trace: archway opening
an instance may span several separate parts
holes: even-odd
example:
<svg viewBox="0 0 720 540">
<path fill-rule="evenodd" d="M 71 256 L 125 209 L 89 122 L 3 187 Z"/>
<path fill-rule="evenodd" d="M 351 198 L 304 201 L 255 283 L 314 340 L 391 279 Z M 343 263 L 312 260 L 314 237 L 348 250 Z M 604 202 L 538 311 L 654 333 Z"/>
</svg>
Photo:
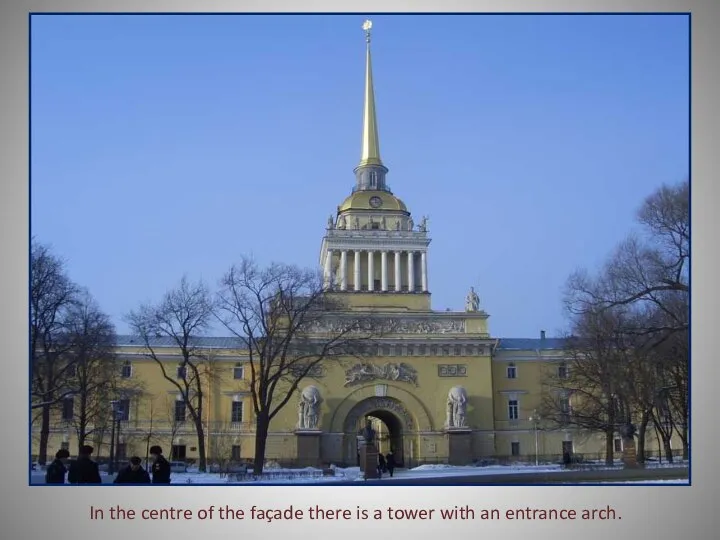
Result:
<svg viewBox="0 0 720 540">
<path fill-rule="evenodd" d="M 403 433 L 401 421 L 395 415 L 388 411 L 384 410 L 375 410 L 365 416 L 371 421 L 377 434 L 377 444 L 379 452 L 385 455 L 392 451 L 398 467 L 404 466 L 403 451 Z"/>
<path fill-rule="evenodd" d="M 360 418 L 357 428 L 358 432 L 362 430 L 366 424 L 367 420 L 371 421 L 372 425 L 376 432 L 376 443 L 379 452 L 385 455 L 392 451 L 397 467 L 404 467 L 404 454 L 403 425 L 399 418 L 394 414 L 387 410 L 378 409 L 370 412 Z"/>
</svg>

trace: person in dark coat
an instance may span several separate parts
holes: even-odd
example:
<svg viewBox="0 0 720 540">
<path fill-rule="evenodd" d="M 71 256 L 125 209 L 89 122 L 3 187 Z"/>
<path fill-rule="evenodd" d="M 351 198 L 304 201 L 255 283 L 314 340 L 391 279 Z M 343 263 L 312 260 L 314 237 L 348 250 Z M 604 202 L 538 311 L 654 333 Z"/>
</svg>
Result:
<svg viewBox="0 0 720 540">
<path fill-rule="evenodd" d="M 64 484 L 67 471 L 66 465 L 70 456 L 69 451 L 65 449 L 61 449 L 56 452 L 54 461 L 47 467 L 45 479 L 47 484 Z"/>
<path fill-rule="evenodd" d="M 566 468 L 570 467 L 571 463 L 571 456 L 569 451 L 565 450 L 563 452 L 563 464 L 565 468 Z"/>
<path fill-rule="evenodd" d="M 90 458 L 94 450 L 92 446 L 85 445 L 81 447 L 77 460 L 71 464 L 68 474 L 68 482 L 72 484 L 102 484 L 97 463 Z"/>
<path fill-rule="evenodd" d="M 394 469 L 396 468 L 396 464 L 394 456 L 391 450 L 386 456 L 386 466 L 389 473 L 390 477 L 393 477 Z"/>
<path fill-rule="evenodd" d="M 378 464 L 377 468 L 378 472 L 378 477 L 381 478 L 383 473 L 386 469 L 386 463 L 384 455 L 380 452 L 378 455 Z"/>
<path fill-rule="evenodd" d="M 152 484 L 170 484 L 171 467 L 169 463 L 162 454 L 162 448 L 158 445 L 150 447 L 150 454 L 154 461 L 152 467 Z"/>
<path fill-rule="evenodd" d="M 136 456 L 130 459 L 130 464 L 126 467 L 120 470 L 114 482 L 116 484 L 150 484 L 151 481 L 149 473 L 141 467 L 142 459 Z"/>
</svg>

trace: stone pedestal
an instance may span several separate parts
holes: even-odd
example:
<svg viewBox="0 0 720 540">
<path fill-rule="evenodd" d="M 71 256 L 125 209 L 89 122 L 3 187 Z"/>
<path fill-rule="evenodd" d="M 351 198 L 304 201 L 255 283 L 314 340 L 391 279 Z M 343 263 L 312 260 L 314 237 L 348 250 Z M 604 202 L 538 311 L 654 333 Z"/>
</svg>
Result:
<svg viewBox="0 0 720 540">
<path fill-rule="evenodd" d="M 364 444 L 360 447 L 360 468 L 364 475 L 365 479 L 371 479 L 378 478 L 378 473 L 377 469 L 378 465 L 378 450 L 374 443 Z"/>
<path fill-rule="evenodd" d="M 642 466 L 637 460 L 637 455 L 635 438 L 631 437 L 632 438 L 623 438 L 623 454 L 622 458 L 624 467 L 629 469 L 638 468 Z"/>
<path fill-rule="evenodd" d="M 460 465 L 458 466 L 469 465 L 472 461 L 472 430 L 463 428 L 450 428 L 446 430 L 446 434 L 448 445 L 448 460 L 450 465 Z"/>
<path fill-rule="evenodd" d="M 321 430 L 298 430 L 295 431 L 297 446 L 297 459 L 299 467 L 319 467 L 321 464 Z"/>
</svg>

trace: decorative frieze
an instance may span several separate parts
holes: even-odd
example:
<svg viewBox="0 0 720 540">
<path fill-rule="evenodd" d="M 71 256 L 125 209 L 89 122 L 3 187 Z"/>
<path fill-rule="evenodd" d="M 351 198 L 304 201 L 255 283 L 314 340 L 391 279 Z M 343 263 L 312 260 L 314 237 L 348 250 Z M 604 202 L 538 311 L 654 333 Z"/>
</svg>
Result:
<svg viewBox="0 0 720 540">
<path fill-rule="evenodd" d="M 347 332 L 349 327 L 354 326 L 359 328 L 351 328 L 353 333 L 374 331 L 380 333 L 405 334 L 460 334 L 465 333 L 465 323 L 464 319 L 446 318 L 414 318 L 402 319 L 388 318 L 362 322 L 368 324 L 358 324 L 357 321 L 340 318 L 334 319 L 319 319 L 309 322 L 305 330 L 310 333 L 338 333 Z"/>
<path fill-rule="evenodd" d="M 415 428 L 412 415 L 404 406 L 401 402 L 389 397 L 372 397 L 361 402 L 350 411 L 345 424 L 348 428 L 352 428 L 358 424 L 359 420 L 374 411 L 381 410 L 386 410 L 395 413 L 402 421 L 406 430 L 411 431 Z"/>
<path fill-rule="evenodd" d="M 467 366 L 464 364 L 442 364 L 438 366 L 438 377 L 467 377 Z"/>
<path fill-rule="evenodd" d="M 370 363 L 359 363 L 345 371 L 346 378 L 344 386 L 352 386 L 378 380 L 387 380 L 397 382 L 405 382 L 418 386 L 417 373 L 413 367 L 404 363 L 388 363 L 380 366 Z"/>
</svg>

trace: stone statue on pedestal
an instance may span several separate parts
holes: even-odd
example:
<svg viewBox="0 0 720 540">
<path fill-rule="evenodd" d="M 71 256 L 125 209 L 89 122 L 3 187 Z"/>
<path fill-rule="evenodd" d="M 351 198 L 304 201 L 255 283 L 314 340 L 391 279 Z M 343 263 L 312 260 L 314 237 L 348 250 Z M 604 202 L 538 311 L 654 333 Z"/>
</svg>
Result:
<svg viewBox="0 0 720 540">
<path fill-rule="evenodd" d="M 447 413 L 446 426 L 449 428 L 467 428 L 466 416 L 467 404 L 468 399 L 466 391 L 462 386 L 453 386 L 448 393 L 447 406 Z"/>
<path fill-rule="evenodd" d="M 320 413 L 320 406 L 322 399 L 319 391 L 317 387 L 311 385 L 302 390 L 298 407 L 298 429 L 314 430 L 318 428 Z"/>
<path fill-rule="evenodd" d="M 362 435 L 366 445 L 369 445 L 374 443 L 376 435 L 376 431 L 373 429 L 371 420 L 367 419 L 365 428 L 362 431 Z"/>
<path fill-rule="evenodd" d="M 477 312 L 479 309 L 479 297 L 475 291 L 473 286 L 471 287 L 465 301 L 465 311 L 470 312 Z"/>
</svg>

